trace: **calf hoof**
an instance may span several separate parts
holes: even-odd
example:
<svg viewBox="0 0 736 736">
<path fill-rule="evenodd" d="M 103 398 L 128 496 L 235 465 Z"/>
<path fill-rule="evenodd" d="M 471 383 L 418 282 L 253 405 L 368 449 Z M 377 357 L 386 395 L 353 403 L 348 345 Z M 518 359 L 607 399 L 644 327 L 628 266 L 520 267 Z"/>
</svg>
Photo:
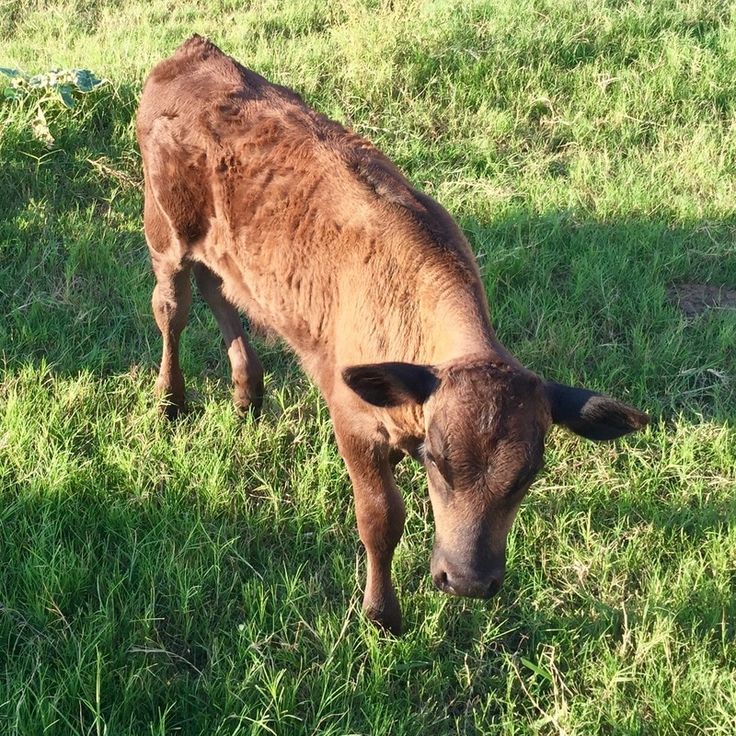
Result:
<svg viewBox="0 0 736 736">
<path fill-rule="evenodd" d="M 237 414 L 243 417 L 250 415 L 256 418 L 260 417 L 262 406 L 262 397 L 258 397 L 254 399 L 242 395 L 237 392 L 234 392 L 233 401 Z"/>
<path fill-rule="evenodd" d="M 174 421 L 186 412 L 186 405 L 183 403 L 176 403 L 169 401 L 163 400 L 159 406 L 159 411 L 168 421 Z"/>
<path fill-rule="evenodd" d="M 242 416 L 251 415 L 256 418 L 260 417 L 263 401 L 263 386 L 257 387 L 250 389 L 245 386 L 241 386 L 235 385 L 233 392 L 233 403 L 238 414 Z"/>
<path fill-rule="evenodd" d="M 168 419 L 173 421 L 186 411 L 186 404 L 183 391 L 174 391 L 170 388 L 164 387 L 157 383 L 155 389 L 155 393 L 159 401 L 159 412 Z"/>
<path fill-rule="evenodd" d="M 402 616 L 398 602 L 395 598 L 393 601 L 385 601 L 382 605 L 378 605 L 364 601 L 363 607 L 363 611 L 366 617 L 378 628 L 385 632 L 395 636 L 399 636 L 403 633 Z"/>
</svg>

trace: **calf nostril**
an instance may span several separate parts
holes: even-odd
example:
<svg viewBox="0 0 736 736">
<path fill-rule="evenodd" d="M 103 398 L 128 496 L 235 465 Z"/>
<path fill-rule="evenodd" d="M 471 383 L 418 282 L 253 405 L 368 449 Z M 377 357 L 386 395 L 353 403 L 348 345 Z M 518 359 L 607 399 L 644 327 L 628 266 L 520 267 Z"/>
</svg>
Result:
<svg viewBox="0 0 736 736">
<path fill-rule="evenodd" d="M 436 587 L 440 590 L 444 592 L 449 592 L 451 588 L 448 577 L 447 572 L 443 570 L 437 573 L 433 577 L 433 581 Z"/>
</svg>

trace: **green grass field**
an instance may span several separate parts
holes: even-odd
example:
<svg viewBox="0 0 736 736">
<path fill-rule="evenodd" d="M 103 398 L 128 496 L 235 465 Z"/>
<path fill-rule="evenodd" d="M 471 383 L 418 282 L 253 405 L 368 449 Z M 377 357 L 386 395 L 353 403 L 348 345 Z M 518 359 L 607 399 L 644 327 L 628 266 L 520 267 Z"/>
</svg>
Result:
<svg viewBox="0 0 736 736">
<path fill-rule="evenodd" d="M 687 319 L 667 295 L 673 282 L 736 286 L 736 17 L 730 3 L 711 0 L 434 2 L 104 1 L 8 0 L 0 11 L 0 65 L 38 74 L 54 67 L 88 68 L 109 81 L 68 109 L 52 96 L 34 91 L 0 104 L 0 734 L 16 735 L 433 734 L 735 734 L 736 722 L 736 312 L 721 306 Z M 360 615 L 365 560 L 355 530 L 350 484 L 333 440 L 326 406 L 284 346 L 256 342 L 267 371 L 267 400 L 261 421 L 239 420 L 230 404 L 227 361 L 214 320 L 200 301 L 195 306 L 182 348 L 193 412 L 172 426 L 159 416 L 152 392 L 161 347 L 149 304 L 153 282 L 142 231 L 141 166 L 132 128 L 137 101 L 147 71 L 193 32 L 205 34 L 249 67 L 300 92 L 311 105 L 369 137 L 458 219 L 480 260 L 498 336 L 527 365 L 548 378 L 607 391 L 653 414 L 648 431 L 612 445 L 595 445 L 554 429 L 549 438 L 546 469 L 524 502 L 510 539 L 506 587 L 491 603 L 452 599 L 434 590 L 428 573 L 433 527 L 422 468 L 406 460 L 397 473 L 409 507 L 407 529 L 393 566 L 409 632 L 400 640 L 381 636 Z"/>
</svg>

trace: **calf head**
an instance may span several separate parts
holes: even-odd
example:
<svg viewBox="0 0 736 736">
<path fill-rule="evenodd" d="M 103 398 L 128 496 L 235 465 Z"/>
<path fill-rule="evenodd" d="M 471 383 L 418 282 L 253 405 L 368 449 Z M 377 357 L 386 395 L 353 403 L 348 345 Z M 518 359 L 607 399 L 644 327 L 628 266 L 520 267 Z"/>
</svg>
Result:
<svg viewBox="0 0 736 736">
<path fill-rule="evenodd" d="M 379 407 L 395 407 L 409 402 L 421 406 L 425 431 L 413 454 L 425 464 L 436 529 L 431 571 L 436 587 L 450 594 L 488 599 L 499 590 L 504 577 L 506 538 L 520 503 L 543 464 L 544 437 L 552 423 L 562 424 L 579 435 L 596 440 L 610 440 L 645 426 L 648 416 L 614 399 L 585 389 L 544 382 L 532 372 L 506 364 L 483 361 L 435 367 L 396 363 L 385 363 L 348 368 L 343 375 L 349 386 L 366 401 Z"/>
</svg>

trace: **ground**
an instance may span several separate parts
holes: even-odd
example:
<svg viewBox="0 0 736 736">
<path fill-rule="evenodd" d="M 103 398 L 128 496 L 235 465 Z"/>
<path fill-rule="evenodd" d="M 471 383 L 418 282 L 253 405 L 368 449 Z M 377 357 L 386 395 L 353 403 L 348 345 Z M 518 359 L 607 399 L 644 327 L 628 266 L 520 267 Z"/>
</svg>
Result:
<svg viewBox="0 0 736 736">
<path fill-rule="evenodd" d="M 33 91 L 0 105 L 0 732 L 10 734 L 595 734 L 733 734 L 736 718 L 736 541 L 735 312 L 730 307 L 736 283 L 736 20 L 729 4 L 700 1 L 330 2 L 146 1 L 8 2 L 0 18 L 0 66 L 34 72 L 88 67 L 108 82 L 67 108 L 53 92 Z M 207 35 L 251 68 L 298 91 L 315 107 L 366 135 L 457 218 L 478 257 L 499 336 L 526 364 L 548 378 L 607 391 L 650 412 L 655 420 L 645 432 L 610 445 L 595 445 L 555 429 L 548 440 L 547 469 L 531 489 L 511 535 L 505 590 L 491 602 L 455 600 L 434 591 L 428 573 L 433 527 L 422 470 L 408 460 L 397 475 L 408 504 L 408 524 L 394 567 L 409 633 L 397 640 L 377 633 L 359 614 L 365 560 L 356 536 L 349 482 L 335 447 L 325 406 L 283 346 L 256 341 L 267 370 L 267 401 L 261 421 L 239 420 L 229 402 L 227 363 L 213 319 L 196 303 L 182 353 L 194 411 L 173 426 L 159 416 L 152 393 L 161 345 L 150 311 L 151 276 L 141 226 L 141 170 L 131 122 L 146 71 L 195 31 Z"/>
</svg>

